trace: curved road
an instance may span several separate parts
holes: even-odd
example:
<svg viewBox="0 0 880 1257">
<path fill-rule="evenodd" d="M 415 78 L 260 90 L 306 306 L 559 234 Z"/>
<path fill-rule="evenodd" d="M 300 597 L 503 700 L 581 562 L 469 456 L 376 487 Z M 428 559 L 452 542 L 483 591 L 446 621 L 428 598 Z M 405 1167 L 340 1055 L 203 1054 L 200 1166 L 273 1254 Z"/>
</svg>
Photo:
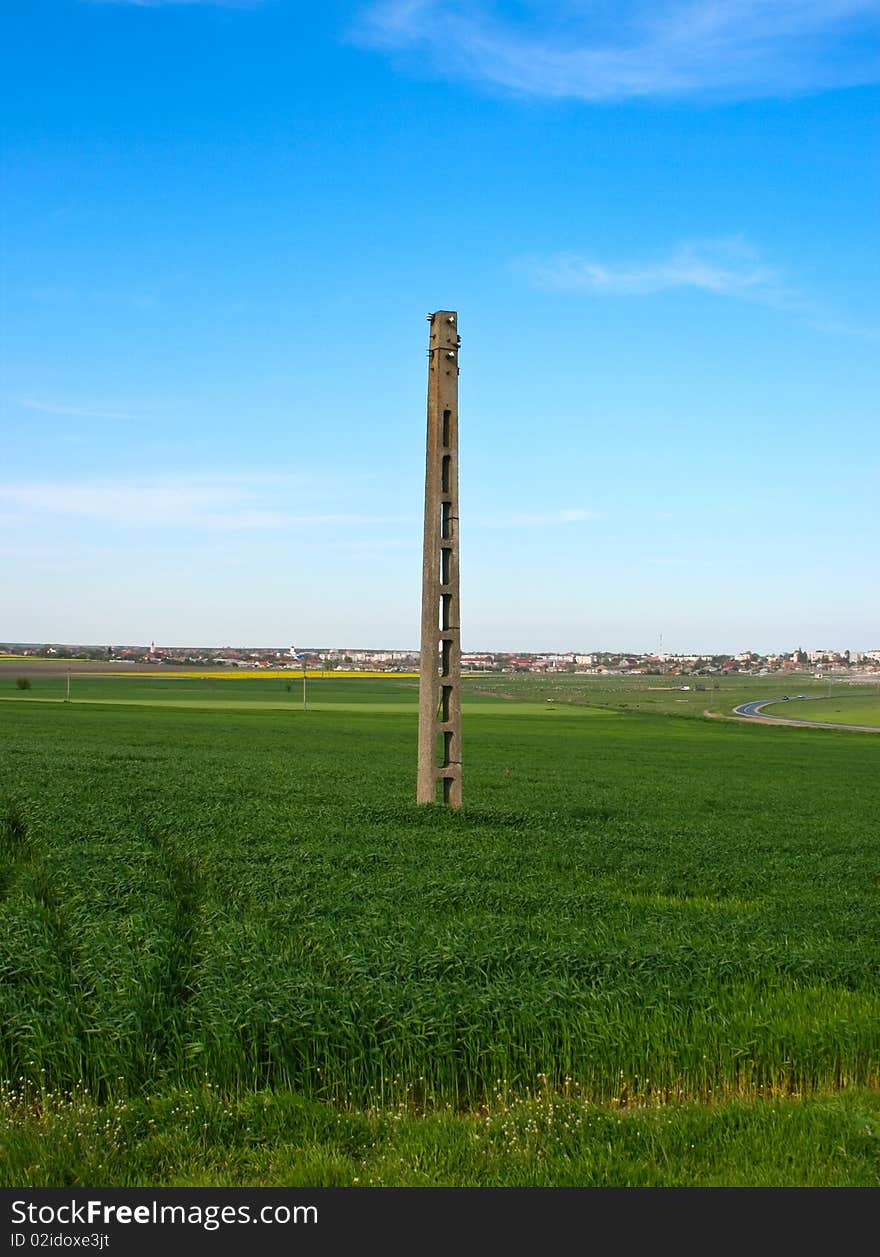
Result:
<svg viewBox="0 0 880 1257">
<path fill-rule="evenodd" d="M 759 716 L 761 708 L 769 704 L 781 700 L 773 699 L 767 699 L 763 700 L 751 701 L 733 709 L 734 714 L 742 716 Z"/>
<path fill-rule="evenodd" d="M 762 709 L 771 704 L 781 704 L 785 699 L 781 697 L 775 698 L 751 701 L 740 705 L 733 709 L 733 714 L 742 717 L 751 717 L 768 722 L 787 724 L 799 724 L 811 727 L 880 733 L 880 728 L 872 726 L 858 725 L 851 725 L 800 719 L 796 717 L 781 714 L 771 716 L 763 714 Z M 815 698 L 820 696 L 811 696 Z"/>
</svg>

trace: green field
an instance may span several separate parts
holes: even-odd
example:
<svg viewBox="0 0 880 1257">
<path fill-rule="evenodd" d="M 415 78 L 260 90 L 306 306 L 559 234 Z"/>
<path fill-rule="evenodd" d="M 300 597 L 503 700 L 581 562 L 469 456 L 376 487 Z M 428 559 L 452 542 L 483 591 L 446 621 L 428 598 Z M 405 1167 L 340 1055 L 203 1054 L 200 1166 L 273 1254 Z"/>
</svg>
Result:
<svg viewBox="0 0 880 1257">
<path fill-rule="evenodd" d="M 466 805 L 459 814 L 414 805 L 415 712 L 411 682 L 327 681 L 326 708 L 278 710 L 252 690 L 275 680 L 223 681 L 213 708 L 201 682 L 86 679 L 94 702 L 39 702 L 44 681 L 0 704 L 1 877 L 2 1182 L 25 1183 L 798 1183 L 880 1184 L 880 864 L 874 816 L 880 741 L 841 732 L 695 719 L 706 694 L 657 693 L 659 711 L 642 710 L 646 686 L 606 704 L 596 690 L 546 690 L 552 679 L 473 679 L 465 717 Z M 725 707 L 759 694 L 750 680 L 710 696 Z"/>
<path fill-rule="evenodd" d="M 233 676 L 191 678 L 172 674 L 159 676 L 96 674 L 74 675 L 70 687 L 70 705 L 94 704 L 196 708 L 218 711 L 274 710 L 295 713 L 302 712 L 304 701 L 302 677 L 273 674 L 244 678 Z M 385 678 L 357 680 L 318 676 L 307 679 L 305 705 L 309 711 L 393 713 L 418 710 L 418 681 L 389 674 Z M 463 687 L 466 707 L 506 714 L 538 713 L 553 706 L 541 692 L 516 680 L 499 689 L 487 689 L 475 678 Z M 31 676 L 29 689 L 18 689 L 16 673 L 0 669 L 0 701 L 59 704 L 67 702 L 67 681 L 64 675 Z M 579 692 L 569 704 L 580 715 L 604 712 L 604 689 L 592 707 Z"/>
<path fill-rule="evenodd" d="M 194 678 L 170 674 L 160 676 L 87 674 L 72 675 L 70 688 L 71 702 L 125 701 L 154 704 L 183 704 L 216 708 L 243 704 L 276 706 L 280 709 L 297 709 L 302 707 L 303 689 L 301 676 L 272 674 L 255 678 L 241 678 L 234 675 Z M 411 679 L 400 679 L 390 673 L 387 678 L 352 681 L 330 677 L 308 678 L 306 686 L 307 703 L 354 705 L 418 705 L 418 682 Z M 30 676 L 30 689 L 20 691 L 16 684 L 17 672 L 7 666 L 0 673 L 0 697 L 12 699 L 46 699 L 64 701 L 68 682 L 64 675 Z"/>
<path fill-rule="evenodd" d="M 766 714 L 781 718 L 845 724 L 880 728 L 880 693 L 876 687 L 872 692 L 851 694 L 846 692 L 822 699 L 790 701 L 786 703 L 775 703 L 765 709 Z"/>
<path fill-rule="evenodd" d="M 523 704 L 522 713 L 532 711 L 534 705 L 550 708 L 583 708 L 702 717 L 705 711 L 728 715 L 738 703 L 782 694 L 786 690 L 823 698 L 829 694 L 829 683 L 804 674 L 768 677 L 731 675 L 705 678 L 658 676 L 594 676 L 562 673 L 543 676 L 531 674 L 504 674 L 464 676 L 463 701 L 466 708 L 486 711 L 491 703 L 512 715 L 517 704 Z M 122 702 L 247 710 L 252 706 L 294 710 L 302 707 L 303 692 L 301 676 L 268 672 L 260 676 L 241 677 L 231 674 L 195 678 L 169 670 L 162 674 L 119 676 L 117 667 L 110 674 L 77 672 L 74 666 L 70 690 L 71 702 Z M 306 688 L 307 705 L 315 710 L 361 708 L 381 711 L 418 706 L 418 681 L 389 673 L 386 677 L 353 680 L 330 675 L 309 677 Z M 0 700 L 65 700 L 67 682 L 62 665 L 28 661 L 30 689 L 19 690 L 15 682 L 25 666 L 19 661 L 0 661 Z M 847 702 L 878 703 L 877 685 L 839 686 Z"/>
<path fill-rule="evenodd" d="M 587 704 L 631 712 L 703 717 L 707 711 L 719 715 L 729 715 L 737 705 L 750 701 L 803 693 L 813 699 L 824 699 L 831 693 L 848 702 L 855 699 L 876 705 L 880 699 L 880 687 L 875 683 L 820 679 L 805 673 L 763 675 L 732 674 L 709 676 L 590 675 L 561 673 L 544 676 L 525 674 L 465 678 L 465 694 L 477 691 L 484 695 L 506 695 L 516 699 L 558 704 Z M 773 708 L 773 714 L 783 714 L 783 708 Z"/>
</svg>

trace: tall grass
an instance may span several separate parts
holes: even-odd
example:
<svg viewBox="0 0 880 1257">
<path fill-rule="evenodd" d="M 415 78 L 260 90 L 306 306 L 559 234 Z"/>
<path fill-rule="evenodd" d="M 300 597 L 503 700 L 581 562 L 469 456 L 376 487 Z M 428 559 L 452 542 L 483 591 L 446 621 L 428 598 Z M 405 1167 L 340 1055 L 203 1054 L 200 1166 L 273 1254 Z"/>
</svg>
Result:
<svg viewBox="0 0 880 1257">
<path fill-rule="evenodd" d="M 804 1098 L 737 1098 L 723 1105 L 686 1104 L 604 1108 L 548 1091 L 506 1103 L 494 1100 L 479 1111 L 458 1116 L 447 1110 L 418 1115 L 405 1106 L 363 1112 L 317 1103 L 283 1090 L 232 1095 L 204 1086 L 98 1103 L 86 1094 L 62 1095 L 43 1092 L 37 1105 L 21 1090 L 0 1087 L 0 1129 L 5 1151 L 0 1161 L 0 1185 L 18 1187 L 168 1185 L 357 1186 L 879 1186 L 880 1093 L 861 1089 Z"/>
<path fill-rule="evenodd" d="M 469 719 L 467 804 L 459 815 L 412 805 L 414 720 L 406 715 L 319 713 L 293 723 L 282 714 L 25 707 L 0 704 L 6 754 L 0 776 L 6 800 L 0 822 L 0 1073 L 21 1085 L 51 1091 L 80 1087 L 101 1099 L 209 1082 L 231 1093 L 281 1086 L 334 1102 L 474 1107 L 551 1090 L 596 1103 L 800 1093 L 877 1081 L 880 1074 L 880 866 L 872 813 L 880 747 L 867 738 L 622 715 L 595 722 L 555 715 L 474 715 Z"/>
</svg>

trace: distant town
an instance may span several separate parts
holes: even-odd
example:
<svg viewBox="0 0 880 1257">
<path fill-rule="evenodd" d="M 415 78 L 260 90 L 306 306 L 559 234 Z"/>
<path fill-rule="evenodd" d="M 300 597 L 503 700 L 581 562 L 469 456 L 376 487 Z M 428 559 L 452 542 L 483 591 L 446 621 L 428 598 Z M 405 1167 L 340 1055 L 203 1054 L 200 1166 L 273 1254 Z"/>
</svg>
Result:
<svg viewBox="0 0 880 1257">
<path fill-rule="evenodd" d="M 858 651 L 829 649 L 806 650 L 799 648 L 782 653 L 692 654 L 601 651 L 585 652 L 463 652 L 461 662 L 463 673 L 563 673 L 637 675 L 711 675 L 737 673 L 756 675 L 810 671 L 824 675 L 880 676 L 880 650 Z M 419 669 L 419 651 L 352 648 L 232 647 L 136 645 L 78 645 L 66 643 L 6 643 L 0 643 L 0 650 L 14 656 L 38 659 L 97 661 L 127 665 L 151 665 L 159 667 L 213 667 L 282 670 L 391 672 L 411 672 Z"/>
</svg>

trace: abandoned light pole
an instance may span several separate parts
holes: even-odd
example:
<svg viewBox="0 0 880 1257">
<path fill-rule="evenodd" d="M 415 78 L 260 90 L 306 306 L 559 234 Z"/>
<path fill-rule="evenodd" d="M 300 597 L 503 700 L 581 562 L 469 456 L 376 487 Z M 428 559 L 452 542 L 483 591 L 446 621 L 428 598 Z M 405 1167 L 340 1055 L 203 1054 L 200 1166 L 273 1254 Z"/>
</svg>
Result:
<svg viewBox="0 0 880 1257">
<path fill-rule="evenodd" d="M 458 452 L 458 360 L 459 342 L 456 311 L 440 311 L 428 316 L 431 324 L 429 358 L 420 671 L 417 802 L 437 802 L 437 783 L 442 781 L 442 801 L 454 809 L 462 805 L 460 658 Z"/>
</svg>

